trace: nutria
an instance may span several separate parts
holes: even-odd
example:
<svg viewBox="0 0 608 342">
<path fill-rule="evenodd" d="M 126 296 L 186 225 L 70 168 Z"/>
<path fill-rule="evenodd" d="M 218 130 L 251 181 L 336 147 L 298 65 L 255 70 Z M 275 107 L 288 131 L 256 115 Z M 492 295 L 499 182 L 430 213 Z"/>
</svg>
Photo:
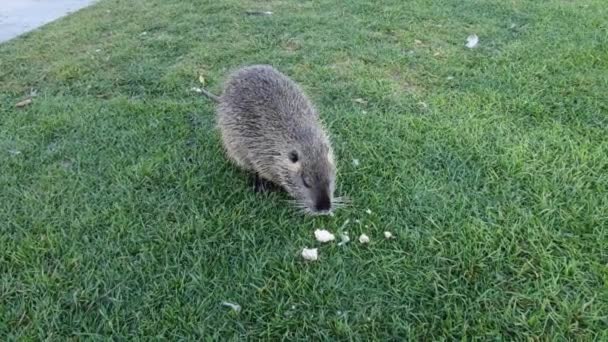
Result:
<svg viewBox="0 0 608 342">
<path fill-rule="evenodd" d="M 273 67 L 265 65 L 254 65 L 239 69 L 231 74 L 225 83 L 223 93 L 218 96 L 201 89 L 202 93 L 217 102 L 217 124 L 221 134 L 223 145 L 229 157 L 239 166 L 255 174 L 257 192 L 271 184 L 278 185 L 287 191 L 295 200 L 297 206 L 310 214 L 328 214 L 341 202 L 340 198 L 334 198 L 336 168 L 328 135 L 322 125 L 318 115 L 310 101 L 296 83 Z"/>
</svg>

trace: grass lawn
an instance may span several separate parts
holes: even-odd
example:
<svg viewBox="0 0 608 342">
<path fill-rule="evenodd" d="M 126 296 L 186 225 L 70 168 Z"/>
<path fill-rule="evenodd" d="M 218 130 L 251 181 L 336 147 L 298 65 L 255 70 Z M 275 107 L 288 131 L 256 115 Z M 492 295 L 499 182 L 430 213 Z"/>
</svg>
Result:
<svg viewBox="0 0 608 342">
<path fill-rule="evenodd" d="M 470 338 L 516 340 L 608 340 L 608 11 L 604 0 L 566 1 L 382 1 L 227 1 L 103 0 L 96 5 L 0 46 L 0 332 L 4 339 L 52 339 L 104 337 L 215 338 L 260 339 L 429 340 Z M 227 71 L 252 63 L 271 63 L 300 83 L 315 102 L 332 135 L 339 166 L 338 194 L 349 196 L 353 203 L 330 217 L 305 217 L 289 206 L 284 193 L 254 194 L 249 176 L 225 159 L 214 123 L 213 104 L 190 91 L 202 73 L 210 90 L 217 92 Z M 317 228 L 349 232 L 354 241 L 340 248 L 335 244 L 320 246 L 320 261 L 306 264 L 298 256 L 302 248 L 317 246 L 312 233 Z M 15 105 L 34 89 L 37 93 L 30 105 L 17 109 Z M 465 48 L 467 35 L 479 35 L 477 48 Z M 244 15 L 245 10 L 272 10 L 272 16 Z M 220 304 L 224 300 L 242 305 L 239 314 Z M 354 240 L 363 232 L 372 238 L 366 247 Z M 394 240 L 383 239 L 385 229 L 396 235 Z"/>
</svg>

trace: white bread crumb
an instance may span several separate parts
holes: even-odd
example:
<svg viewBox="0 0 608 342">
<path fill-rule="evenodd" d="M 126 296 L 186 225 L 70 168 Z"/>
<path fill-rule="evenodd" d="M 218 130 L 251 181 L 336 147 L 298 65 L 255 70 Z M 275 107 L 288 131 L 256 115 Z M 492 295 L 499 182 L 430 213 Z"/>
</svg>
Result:
<svg viewBox="0 0 608 342">
<path fill-rule="evenodd" d="M 307 249 L 309 248 L 303 248 L 302 252 L 301 254 L 304 259 L 310 261 L 314 261 L 318 260 L 318 252 L 317 248 Z"/>
<path fill-rule="evenodd" d="M 335 240 L 335 235 L 326 230 L 317 229 L 314 233 L 317 240 L 318 241 L 323 243 Z"/>
</svg>

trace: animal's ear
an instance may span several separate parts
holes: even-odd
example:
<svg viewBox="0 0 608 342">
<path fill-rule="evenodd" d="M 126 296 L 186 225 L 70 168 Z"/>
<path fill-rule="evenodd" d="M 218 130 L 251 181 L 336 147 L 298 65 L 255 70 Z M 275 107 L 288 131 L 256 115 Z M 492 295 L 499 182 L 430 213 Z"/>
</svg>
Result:
<svg viewBox="0 0 608 342">
<path fill-rule="evenodd" d="M 288 156 L 291 162 L 293 163 L 297 163 L 299 160 L 299 155 L 297 151 L 295 150 L 293 150 L 289 152 Z"/>
</svg>

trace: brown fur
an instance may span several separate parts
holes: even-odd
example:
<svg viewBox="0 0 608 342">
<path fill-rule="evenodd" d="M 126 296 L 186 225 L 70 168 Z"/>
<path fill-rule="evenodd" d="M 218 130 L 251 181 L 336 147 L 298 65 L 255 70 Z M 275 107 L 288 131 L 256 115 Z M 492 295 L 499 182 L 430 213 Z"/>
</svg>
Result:
<svg viewBox="0 0 608 342">
<path fill-rule="evenodd" d="M 294 197 L 298 206 L 310 213 L 329 213 L 334 207 L 334 196 L 336 168 L 328 135 L 322 125 L 315 109 L 310 101 L 296 83 L 272 67 L 264 65 L 254 65 L 237 70 L 229 76 L 225 84 L 223 93 L 218 97 L 217 122 L 227 154 L 238 166 L 256 173 L 261 177 L 282 187 Z M 213 95 L 203 90 L 207 96 Z"/>
</svg>

